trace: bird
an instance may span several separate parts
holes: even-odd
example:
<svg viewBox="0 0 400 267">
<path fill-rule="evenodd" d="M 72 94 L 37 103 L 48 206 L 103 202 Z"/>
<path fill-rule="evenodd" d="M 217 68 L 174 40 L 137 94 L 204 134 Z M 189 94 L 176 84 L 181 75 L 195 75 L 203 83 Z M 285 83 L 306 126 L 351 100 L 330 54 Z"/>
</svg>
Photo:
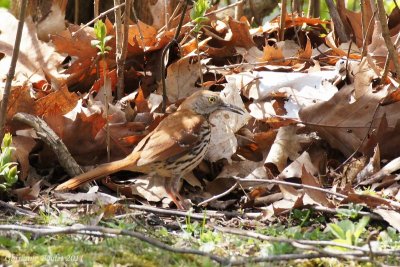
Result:
<svg viewBox="0 0 400 267">
<path fill-rule="evenodd" d="M 157 175 L 165 178 L 164 186 L 169 197 L 174 202 L 178 209 L 184 210 L 188 208 L 185 201 L 179 193 L 179 186 L 181 178 L 186 174 L 193 170 L 204 158 L 210 144 L 211 132 L 211 124 L 209 121 L 209 115 L 218 110 L 224 110 L 243 115 L 244 111 L 240 108 L 234 105 L 224 102 L 219 93 L 206 90 L 198 90 L 182 102 L 176 111 L 168 116 L 160 122 L 158 126 L 140 141 L 130 154 L 123 159 L 103 164 L 85 173 L 79 175 L 59 185 L 54 189 L 58 191 L 74 190 L 83 184 L 122 170 L 145 173 L 152 175 Z"/>
</svg>

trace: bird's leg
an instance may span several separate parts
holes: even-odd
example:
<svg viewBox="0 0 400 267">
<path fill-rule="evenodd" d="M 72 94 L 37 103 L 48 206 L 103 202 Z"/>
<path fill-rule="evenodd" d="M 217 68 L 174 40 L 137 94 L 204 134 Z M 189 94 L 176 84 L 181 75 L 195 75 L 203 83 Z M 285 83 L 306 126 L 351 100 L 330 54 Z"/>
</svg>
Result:
<svg viewBox="0 0 400 267">
<path fill-rule="evenodd" d="M 190 208 L 185 201 L 185 200 L 179 193 L 179 186 L 181 178 L 180 176 L 177 176 L 173 178 L 166 178 L 165 183 L 165 188 L 167 193 L 173 202 L 174 202 L 178 209 L 184 210 L 188 210 Z"/>
</svg>

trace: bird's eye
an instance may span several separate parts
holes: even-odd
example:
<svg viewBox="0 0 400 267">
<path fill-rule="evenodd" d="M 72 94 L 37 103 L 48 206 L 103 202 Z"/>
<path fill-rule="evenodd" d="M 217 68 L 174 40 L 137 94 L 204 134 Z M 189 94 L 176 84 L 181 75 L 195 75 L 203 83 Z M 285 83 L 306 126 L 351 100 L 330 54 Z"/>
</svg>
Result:
<svg viewBox="0 0 400 267">
<path fill-rule="evenodd" d="M 210 103 L 215 103 L 216 99 L 215 97 L 209 97 L 208 99 Z"/>
</svg>

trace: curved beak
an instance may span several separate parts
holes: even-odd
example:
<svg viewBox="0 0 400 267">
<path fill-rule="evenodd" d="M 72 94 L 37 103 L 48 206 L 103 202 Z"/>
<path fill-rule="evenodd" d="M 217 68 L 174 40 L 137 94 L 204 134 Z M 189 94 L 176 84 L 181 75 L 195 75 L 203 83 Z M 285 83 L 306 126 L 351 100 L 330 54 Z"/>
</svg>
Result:
<svg viewBox="0 0 400 267">
<path fill-rule="evenodd" d="M 234 105 L 229 104 L 225 103 L 221 105 L 220 104 L 219 110 L 225 110 L 233 112 L 238 114 L 243 115 L 244 113 L 243 109 L 240 108 Z"/>
</svg>

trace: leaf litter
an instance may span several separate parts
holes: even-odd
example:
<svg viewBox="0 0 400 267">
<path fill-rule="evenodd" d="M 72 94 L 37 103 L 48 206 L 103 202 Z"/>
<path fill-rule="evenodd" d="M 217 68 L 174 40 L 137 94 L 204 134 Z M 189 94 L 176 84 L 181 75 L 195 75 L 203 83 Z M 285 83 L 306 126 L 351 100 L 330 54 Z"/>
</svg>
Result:
<svg viewBox="0 0 400 267">
<path fill-rule="evenodd" d="M 213 126 L 211 144 L 205 159 L 182 184 L 183 195 L 195 204 L 227 191 L 240 178 L 241 187 L 208 206 L 228 210 L 235 210 L 244 207 L 262 212 L 260 218 L 273 221 L 291 210 L 312 207 L 338 208 L 349 203 L 358 203 L 366 210 L 379 216 L 400 232 L 398 220 L 400 210 L 399 159 L 400 125 L 398 117 L 400 106 L 394 78 L 377 84 L 387 50 L 383 42 L 379 21 L 372 26 L 371 37 L 367 42 L 368 55 L 363 58 L 358 50 L 362 48 L 361 15 L 342 8 L 347 27 L 354 31 L 355 44 L 339 44 L 331 33 L 327 34 L 327 21 L 288 14 L 285 26 L 286 31 L 302 26 L 297 34 L 288 34 L 283 41 L 277 41 L 278 22 L 276 18 L 260 27 L 252 28 L 246 17 L 241 19 L 212 17 L 207 23 L 207 31 L 203 32 L 199 46 L 204 83 L 200 84 L 198 55 L 192 39 L 184 37 L 181 44 L 184 56 L 168 65 L 166 78 L 169 112 L 174 111 L 182 100 L 205 85 L 208 89 L 221 92 L 227 102 L 248 110 L 244 116 L 228 113 L 215 113 L 210 119 Z M 105 121 L 110 120 L 112 160 L 120 159 L 130 153 L 134 146 L 166 116 L 161 113 L 162 91 L 158 65 L 144 64 L 156 60 L 164 46 L 172 39 L 176 28 L 164 31 L 140 21 L 138 25 L 130 22 L 126 75 L 125 100 L 115 105 L 111 103 L 108 119 L 104 117 L 104 105 L 100 98 L 103 85 L 96 67 L 96 50 L 89 44 L 94 38 L 93 28 L 87 27 L 75 35 L 81 26 L 70 24 L 67 29 L 52 34 L 49 42 L 38 40 L 31 21 L 27 18 L 23 39 L 27 40 L 21 50 L 7 114 L 7 130 L 15 135 L 16 158 L 20 165 L 20 187 L 13 191 L 18 199 L 28 202 L 36 199 L 50 187 L 65 178 L 56 168 L 57 160 L 28 127 L 12 121 L 13 114 L 23 112 L 42 117 L 61 139 L 78 163 L 91 166 L 106 162 Z M 120 201 L 113 196 L 132 198 L 141 203 L 169 207 L 167 195 L 159 178 L 136 174 L 123 174 L 101 180 L 109 191 L 94 193 L 54 194 L 54 198 L 70 201 L 101 201 L 113 204 Z M 7 73 L 17 20 L 5 11 L 0 10 L 9 27 L 1 29 L 0 40 L 0 74 L 3 80 Z M 106 63 L 112 89 L 115 93 L 115 41 L 111 40 L 112 49 Z M 275 201 L 268 205 L 255 205 L 257 198 L 280 193 Z M 34 179 L 33 167 L 40 173 L 51 168 L 51 174 L 45 181 Z M 397 39 L 399 21 L 391 24 L 392 40 Z M 285 181 L 308 186 L 304 188 L 272 183 L 275 181 Z M 112 22 L 106 21 L 109 33 L 115 35 Z M 181 37 L 188 36 L 188 25 L 182 29 Z M 30 165 L 33 154 L 38 160 L 34 166 Z M 331 190 L 332 195 L 318 189 Z M 396 7 L 391 14 L 399 12 Z M 271 182 L 262 184 L 262 179 Z"/>
</svg>

